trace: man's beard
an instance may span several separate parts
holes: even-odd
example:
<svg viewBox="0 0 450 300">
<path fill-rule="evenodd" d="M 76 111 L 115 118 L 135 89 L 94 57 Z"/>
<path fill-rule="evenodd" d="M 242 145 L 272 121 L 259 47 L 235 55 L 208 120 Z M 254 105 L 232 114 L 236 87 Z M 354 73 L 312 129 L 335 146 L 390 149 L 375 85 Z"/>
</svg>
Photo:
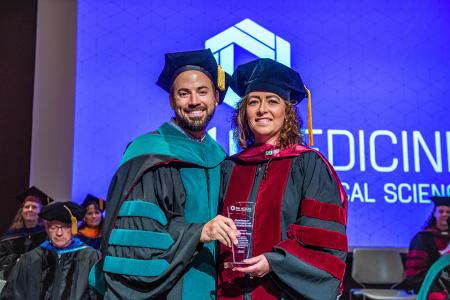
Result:
<svg viewBox="0 0 450 300">
<path fill-rule="evenodd" d="M 175 111 L 177 123 L 179 126 L 185 130 L 193 132 L 199 132 L 204 131 L 212 118 L 215 112 L 215 106 L 211 112 L 206 114 L 205 118 L 201 119 L 195 119 L 191 120 L 186 116 Z M 191 110 L 195 110 L 197 109 L 193 109 Z"/>
</svg>

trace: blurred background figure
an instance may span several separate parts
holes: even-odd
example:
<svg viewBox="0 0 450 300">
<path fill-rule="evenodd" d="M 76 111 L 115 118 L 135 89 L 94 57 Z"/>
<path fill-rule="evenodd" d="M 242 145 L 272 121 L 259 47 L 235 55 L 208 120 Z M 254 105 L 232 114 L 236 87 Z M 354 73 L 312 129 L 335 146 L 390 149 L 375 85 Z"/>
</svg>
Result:
<svg viewBox="0 0 450 300">
<path fill-rule="evenodd" d="M 39 215 L 45 220 L 44 224 L 48 239 L 33 250 L 23 255 L 13 269 L 1 294 L 0 299 L 96 299 L 95 295 L 88 287 L 88 275 L 91 268 L 98 260 L 100 256 L 99 252 L 76 238 L 78 221 L 84 217 L 84 208 L 72 202 L 56 202 L 53 204 L 44 206 Z"/>
<path fill-rule="evenodd" d="M 99 249 L 101 240 L 101 230 L 103 222 L 103 212 L 105 208 L 105 201 L 101 198 L 96 197 L 88 193 L 82 204 L 85 210 L 85 214 L 81 225 L 79 231 L 78 238 L 85 243 L 96 249 Z"/>
<path fill-rule="evenodd" d="M 42 206 L 54 201 L 49 196 L 37 188 L 33 186 L 16 197 L 21 204 L 8 231 L 4 233 L 0 240 L 0 279 L 6 279 L 20 256 L 29 251 L 35 248 L 46 239 L 46 235 L 42 221 L 38 215 L 40 213 Z"/>
<path fill-rule="evenodd" d="M 429 268 L 435 262 L 444 254 L 448 252 L 450 239 L 449 234 L 449 228 L 447 222 L 450 215 L 450 197 L 444 197 L 436 196 L 430 198 L 434 204 L 434 208 L 431 215 L 425 225 L 423 230 L 417 233 L 413 238 L 410 244 L 406 262 L 405 270 L 406 280 L 400 285 L 406 289 L 412 289 L 417 293 Z"/>
</svg>

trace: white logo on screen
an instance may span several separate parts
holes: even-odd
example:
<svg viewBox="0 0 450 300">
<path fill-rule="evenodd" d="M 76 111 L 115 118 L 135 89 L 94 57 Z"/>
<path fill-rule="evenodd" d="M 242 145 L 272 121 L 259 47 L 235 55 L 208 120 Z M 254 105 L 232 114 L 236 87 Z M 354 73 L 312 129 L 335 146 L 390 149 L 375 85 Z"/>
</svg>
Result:
<svg viewBox="0 0 450 300">
<path fill-rule="evenodd" d="M 248 18 L 221 32 L 205 41 L 205 48 L 210 48 L 214 55 L 217 61 L 227 73 L 232 74 L 234 70 L 234 46 L 237 45 L 258 57 L 263 58 L 271 58 L 289 67 L 291 66 L 291 50 L 290 43 Z M 235 109 L 240 97 L 229 88 L 224 100 L 224 103 Z M 236 146 L 234 142 L 232 132 L 229 132 L 229 155 L 236 153 Z M 212 128 L 207 132 L 215 138 L 216 128 Z"/>
<path fill-rule="evenodd" d="M 238 45 L 256 56 L 262 58 L 271 58 L 289 67 L 291 66 L 291 62 L 290 43 L 261 26 L 250 19 L 246 19 L 208 39 L 205 43 L 205 48 L 210 48 L 214 55 L 217 61 L 227 73 L 232 74 L 234 70 L 234 46 Z M 240 98 L 231 90 L 229 90 L 223 102 L 234 108 Z"/>
</svg>

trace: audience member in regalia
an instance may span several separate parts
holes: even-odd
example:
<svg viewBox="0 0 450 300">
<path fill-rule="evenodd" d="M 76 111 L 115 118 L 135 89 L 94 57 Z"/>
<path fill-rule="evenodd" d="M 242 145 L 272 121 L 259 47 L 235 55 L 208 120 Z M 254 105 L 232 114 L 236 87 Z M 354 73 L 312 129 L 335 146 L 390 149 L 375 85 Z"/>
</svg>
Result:
<svg viewBox="0 0 450 300">
<path fill-rule="evenodd" d="M 40 245 L 46 239 L 46 235 L 42 221 L 38 215 L 40 213 L 42 206 L 54 201 L 49 196 L 37 188 L 33 186 L 17 196 L 16 199 L 20 202 L 20 206 L 8 231 L 4 233 L 0 239 L 0 278 L 6 280 L 11 270 L 20 256 Z"/>
<path fill-rule="evenodd" d="M 21 299 L 72 299 L 96 299 L 95 293 L 90 290 L 88 283 L 88 275 L 91 268 L 99 259 L 100 255 L 98 251 L 82 242 L 76 237 L 78 220 L 83 219 L 85 209 L 73 202 L 56 202 L 44 207 L 39 214 L 41 218 L 45 220 L 44 224 L 48 239 L 38 247 L 22 256 L 13 269 L 1 294 L 0 299 Z"/>
<path fill-rule="evenodd" d="M 103 220 L 103 212 L 105 208 L 105 201 L 101 198 L 96 197 L 88 193 L 81 206 L 85 208 L 85 215 L 82 223 L 79 230 L 78 238 L 85 243 L 96 249 L 100 249 L 101 236 L 102 238 L 101 232 Z"/>
<path fill-rule="evenodd" d="M 439 259 L 444 254 L 448 252 L 450 239 L 448 221 L 450 214 L 450 197 L 445 197 L 435 196 L 430 198 L 434 204 L 433 210 L 423 229 L 414 236 L 410 244 L 405 267 L 405 280 L 401 285 L 402 288 L 414 290 L 416 293 L 419 290 L 426 274 L 431 265 Z"/>
</svg>

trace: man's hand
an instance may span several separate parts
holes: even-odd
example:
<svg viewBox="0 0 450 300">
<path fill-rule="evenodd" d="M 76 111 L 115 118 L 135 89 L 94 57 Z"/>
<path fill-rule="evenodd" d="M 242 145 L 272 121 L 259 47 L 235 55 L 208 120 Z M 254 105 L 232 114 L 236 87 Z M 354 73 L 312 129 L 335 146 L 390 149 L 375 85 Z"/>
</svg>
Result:
<svg viewBox="0 0 450 300">
<path fill-rule="evenodd" d="M 200 241 L 204 243 L 216 240 L 225 245 L 231 247 L 233 242 L 236 246 L 238 243 L 237 238 L 240 234 L 232 220 L 221 215 L 217 215 L 216 217 L 205 224 L 202 230 L 201 234 Z"/>
<path fill-rule="evenodd" d="M 264 255 L 260 255 L 258 256 L 247 259 L 246 258 L 243 262 L 248 265 L 244 267 L 235 267 L 231 270 L 240 272 L 251 275 L 249 276 L 251 277 L 255 276 L 259 277 L 262 277 L 268 274 L 271 270 L 270 264 L 269 264 L 267 259 Z"/>
</svg>

